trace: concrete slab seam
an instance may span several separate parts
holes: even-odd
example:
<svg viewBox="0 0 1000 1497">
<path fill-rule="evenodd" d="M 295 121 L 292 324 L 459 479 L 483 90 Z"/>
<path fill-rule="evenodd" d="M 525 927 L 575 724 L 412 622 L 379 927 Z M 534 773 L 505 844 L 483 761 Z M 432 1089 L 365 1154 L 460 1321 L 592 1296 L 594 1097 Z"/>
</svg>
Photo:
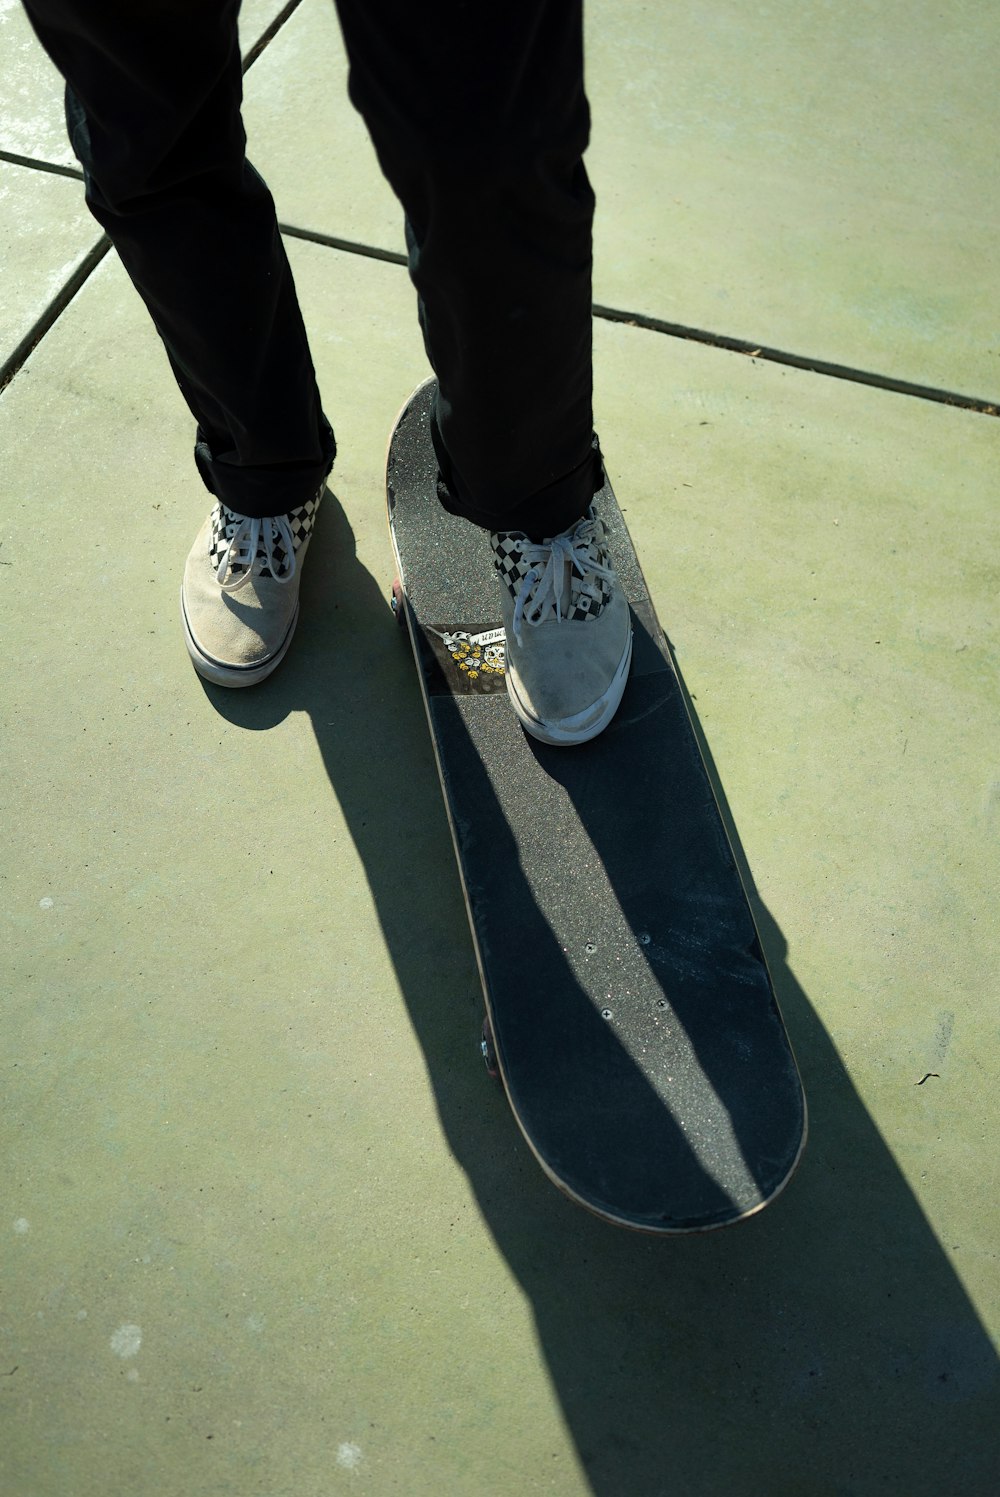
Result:
<svg viewBox="0 0 1000 1497">
<path fill-rule="evenodd" d="M 25 156 L 0 149 L 0 162 L 70 178 L 82 183 L 85 179 L 82 170 L 61 164 Z"/>
<path fill-rule="evenodd" d="M 0 367 L 0 392 L 2 392 L 23 366 L 35 348 L 40 343 L 104 258 L 111 248 L 111 240 L 103 235 L 88 252 L 57 294 Z"/>
<path fill-rule="evenodd" d="M 718 333 L 595 303 L 592 309 L 595 317 L 793 368 L 994 417 L 1000 417 L 1000 399 L 964 395 L 957 392 L 898 379 L 880 373 L 806 356 Z M 94 260 L 89 256 L 0 369 L 0 391 L 4 388 L 109 248 L 109 242 L 103 241 L 91 253 L 100 252 Z M 408 259 L 404 254 L 279 222 L 281 234 L 357 256 L 405 267 Z M 0 161 L 83 181 L 83 171 L 0 150 Z M 248 55 L 244 71 L 303 0 L 292 0 Z"/>
<path fill-rule="evenodd" d="M 802 355 L 714 332 L 656 319 L 648 315 L 594 304 L 592 311 L 595 317 L 714 347 L 769 362 L 913 397 L 962 408 L 984 415 L 1000 416 L 1000 399 L 975 397 L 899 379 L 879 373 Z"/>
<path fill-rule="evenodd" d="M 257 40 L 247 51 L 242 62 L 242 71 L 244 75 L 266 49 L 274 38 L 298 8 L 303 0 L 290 0 L 278 14 Z"/>
</svg>

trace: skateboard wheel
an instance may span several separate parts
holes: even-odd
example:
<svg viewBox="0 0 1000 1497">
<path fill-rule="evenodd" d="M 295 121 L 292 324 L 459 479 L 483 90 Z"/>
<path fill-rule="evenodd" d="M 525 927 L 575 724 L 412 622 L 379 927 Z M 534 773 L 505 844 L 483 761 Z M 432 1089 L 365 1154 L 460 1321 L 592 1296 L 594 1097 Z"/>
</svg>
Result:
<svg viewBox="0 0 1000 1497">
<path fill-rule="evenodd" d="M 496 1080 L 499 1076 L 499 1071 L 494 1040 L 488 1016 L 483 1022 L 481 1042 L 481 1052 L 488 1074 Z"/>
<path fill-rule="evenodd" d="M 404 591 L 400 580 L 398 577 L 393 581 L 391 594 L 390 605 L 395 616 L 397 624 L 401 627 L 405 624 Z"/>
</svg>

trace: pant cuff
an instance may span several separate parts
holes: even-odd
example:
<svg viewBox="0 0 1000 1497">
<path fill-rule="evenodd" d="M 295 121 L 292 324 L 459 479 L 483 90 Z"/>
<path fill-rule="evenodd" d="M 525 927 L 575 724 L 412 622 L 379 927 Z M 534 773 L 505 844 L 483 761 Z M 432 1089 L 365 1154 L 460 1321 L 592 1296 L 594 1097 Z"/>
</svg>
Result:
<svg viewBox="0 0 1000 1497">
<path fill-rule="evenodd" d="M 489 531 L 519 531 L 536 542 L 551 538 L 574 526 L 588 511 L 595 495 L 603 485 L 603 460 L 597 436 L 592 435 L 590 451 L 584 461 L 569 472 L 540 490 L 522 498 L 501 511 L 484 509 L 462 491 L 457 483 L 435 423 L 432 418 L 431 432 L 439 465 L 437 488 L 438 500 L 447 511 Z"/>
<path fill-rule="evenodd" d="M 199 430 L 194 451 L 196 466 L 209 492 L 237 514 L 260 518 L 287 513 L 313 498 L 330 472 L 336 455 L 336 444 L 332 429 L 324 417 L 322 436 L 322 455 L 318 460 L 268 465 L 241 466 L 212 453 L 203 433 Z"/>
</svg>

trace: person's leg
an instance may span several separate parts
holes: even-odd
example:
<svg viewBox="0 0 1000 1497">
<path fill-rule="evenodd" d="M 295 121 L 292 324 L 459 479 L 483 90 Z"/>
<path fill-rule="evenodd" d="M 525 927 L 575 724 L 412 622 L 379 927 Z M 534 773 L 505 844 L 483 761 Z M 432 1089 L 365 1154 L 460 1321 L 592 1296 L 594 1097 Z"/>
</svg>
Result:
<svg viewBox="0 0 1000 1497">
<path fill-rule="evenodd" d="M 510 700 L 526 731 L 549 743 L 582 744 L 606 727 L 620 703 L 631 659 L 630 611 L 611 565 L 602 524 L 589 510 L 603 479 L 603 463 L 593 432 L 591 398 L 591 230 L 594 202 L 582 161 L 590 126 L 583 89 L 582 0 L 514 0 L 486 7 L 448 0 L 418 7 L 405 0 L 337 0 L 351 64 L 350 94 L 368 124 L 383 170 L 406 210 L 410 272 L 417 289 L 427 353 L 439 380 L 432 427 L 440 470 L 439 493 L 446 508 L 489 530 L 498 570 Z"/>
<path fill-rule="evenodd" d="M 180 388 L 198 424 L 195 461 L 216 501 L 188 557 L 181 593 L 185 642 L 197 670 L 220 685 L 249 685 L 265 677 L 283 657 L 297 622 L 299 576 L 324 479 L 336 453 L 332 432 L 323 415 L 308 345 L 270 193 L 245 156 L 236 0 L 26 0 L 26 8 L 43 45 L 67 80 L 67 117 L 72 144 L 84 168 L 88 206 L 107 232 L 159 331 Z"/>
<path fill-rule="evenodd" d="M 71 141 L 85 172 L 88 205 L 109 236 L 163 339 L 177 382 L 198 423 L 197 464 L 209 488 L 233 510 L 258 517 L 286 510 L 314 496 L 333 459 L 332 435 L 322 415 L 310 354 L 270 195 L 245 156 L 236 0 L 26 0 L 26 9 L 43 45 L 67 81 L 67 116 Z"/>
<path fill-rule="evenodd" d="M 503 5 L 470 5 L 451 0 L 416 7 L 407 0 L 337 0 L 350 63 L 350 95 L 367 123 L 384 172 L 405 208 L 410 261 L 428 354 L 439 381 L 435 433 L 445 506 L 489 529 L 518 527 L 540 537 L 559 532 L 584 515 L 600 482 L 600 461 L 593 439 L 591 399 L 591 236 L 593 197 L 582 162 L 590 126 L 584 88 L 580 0 L 507 0 Z"/>
</svg>

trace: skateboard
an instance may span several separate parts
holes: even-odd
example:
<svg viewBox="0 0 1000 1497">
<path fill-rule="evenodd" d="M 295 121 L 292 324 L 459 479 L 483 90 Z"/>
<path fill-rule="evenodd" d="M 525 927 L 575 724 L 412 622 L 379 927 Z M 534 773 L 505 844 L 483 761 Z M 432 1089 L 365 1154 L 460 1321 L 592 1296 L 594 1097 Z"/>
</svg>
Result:
<svg viewBox="0 0 1000 1497">
<path fill-rule="evenodd" d="M 498 1074 L 520 1130 L 543 1171 L 564 1194 L 608 1222 L 653 1234 L 679 1234 L 719 1228 L 757 1212 L 784 1187 L 797 1165 L 807 1132 L 804 1094 L 748 901 L 696 737 L 669 645 L 656 618 L 624 520 L 607 479 L 594 504 L 607 529 L 613 564 L 630 602 L 634 635 L 632 670 L 619 711 L 603 734 L 582 746 L 550 747 L 525 734 L 507 700 L 498 584 L 487 534 L 441 508 L 430 425 L 436 385 L 429 380 L 405 404 L 389 440 L 386 479 L 388 518 L 398 571 L 392 602 L 412 644 L 462 881 L 485 1002 L 483 1050 L 489 1069 Z"/>
</svg>

